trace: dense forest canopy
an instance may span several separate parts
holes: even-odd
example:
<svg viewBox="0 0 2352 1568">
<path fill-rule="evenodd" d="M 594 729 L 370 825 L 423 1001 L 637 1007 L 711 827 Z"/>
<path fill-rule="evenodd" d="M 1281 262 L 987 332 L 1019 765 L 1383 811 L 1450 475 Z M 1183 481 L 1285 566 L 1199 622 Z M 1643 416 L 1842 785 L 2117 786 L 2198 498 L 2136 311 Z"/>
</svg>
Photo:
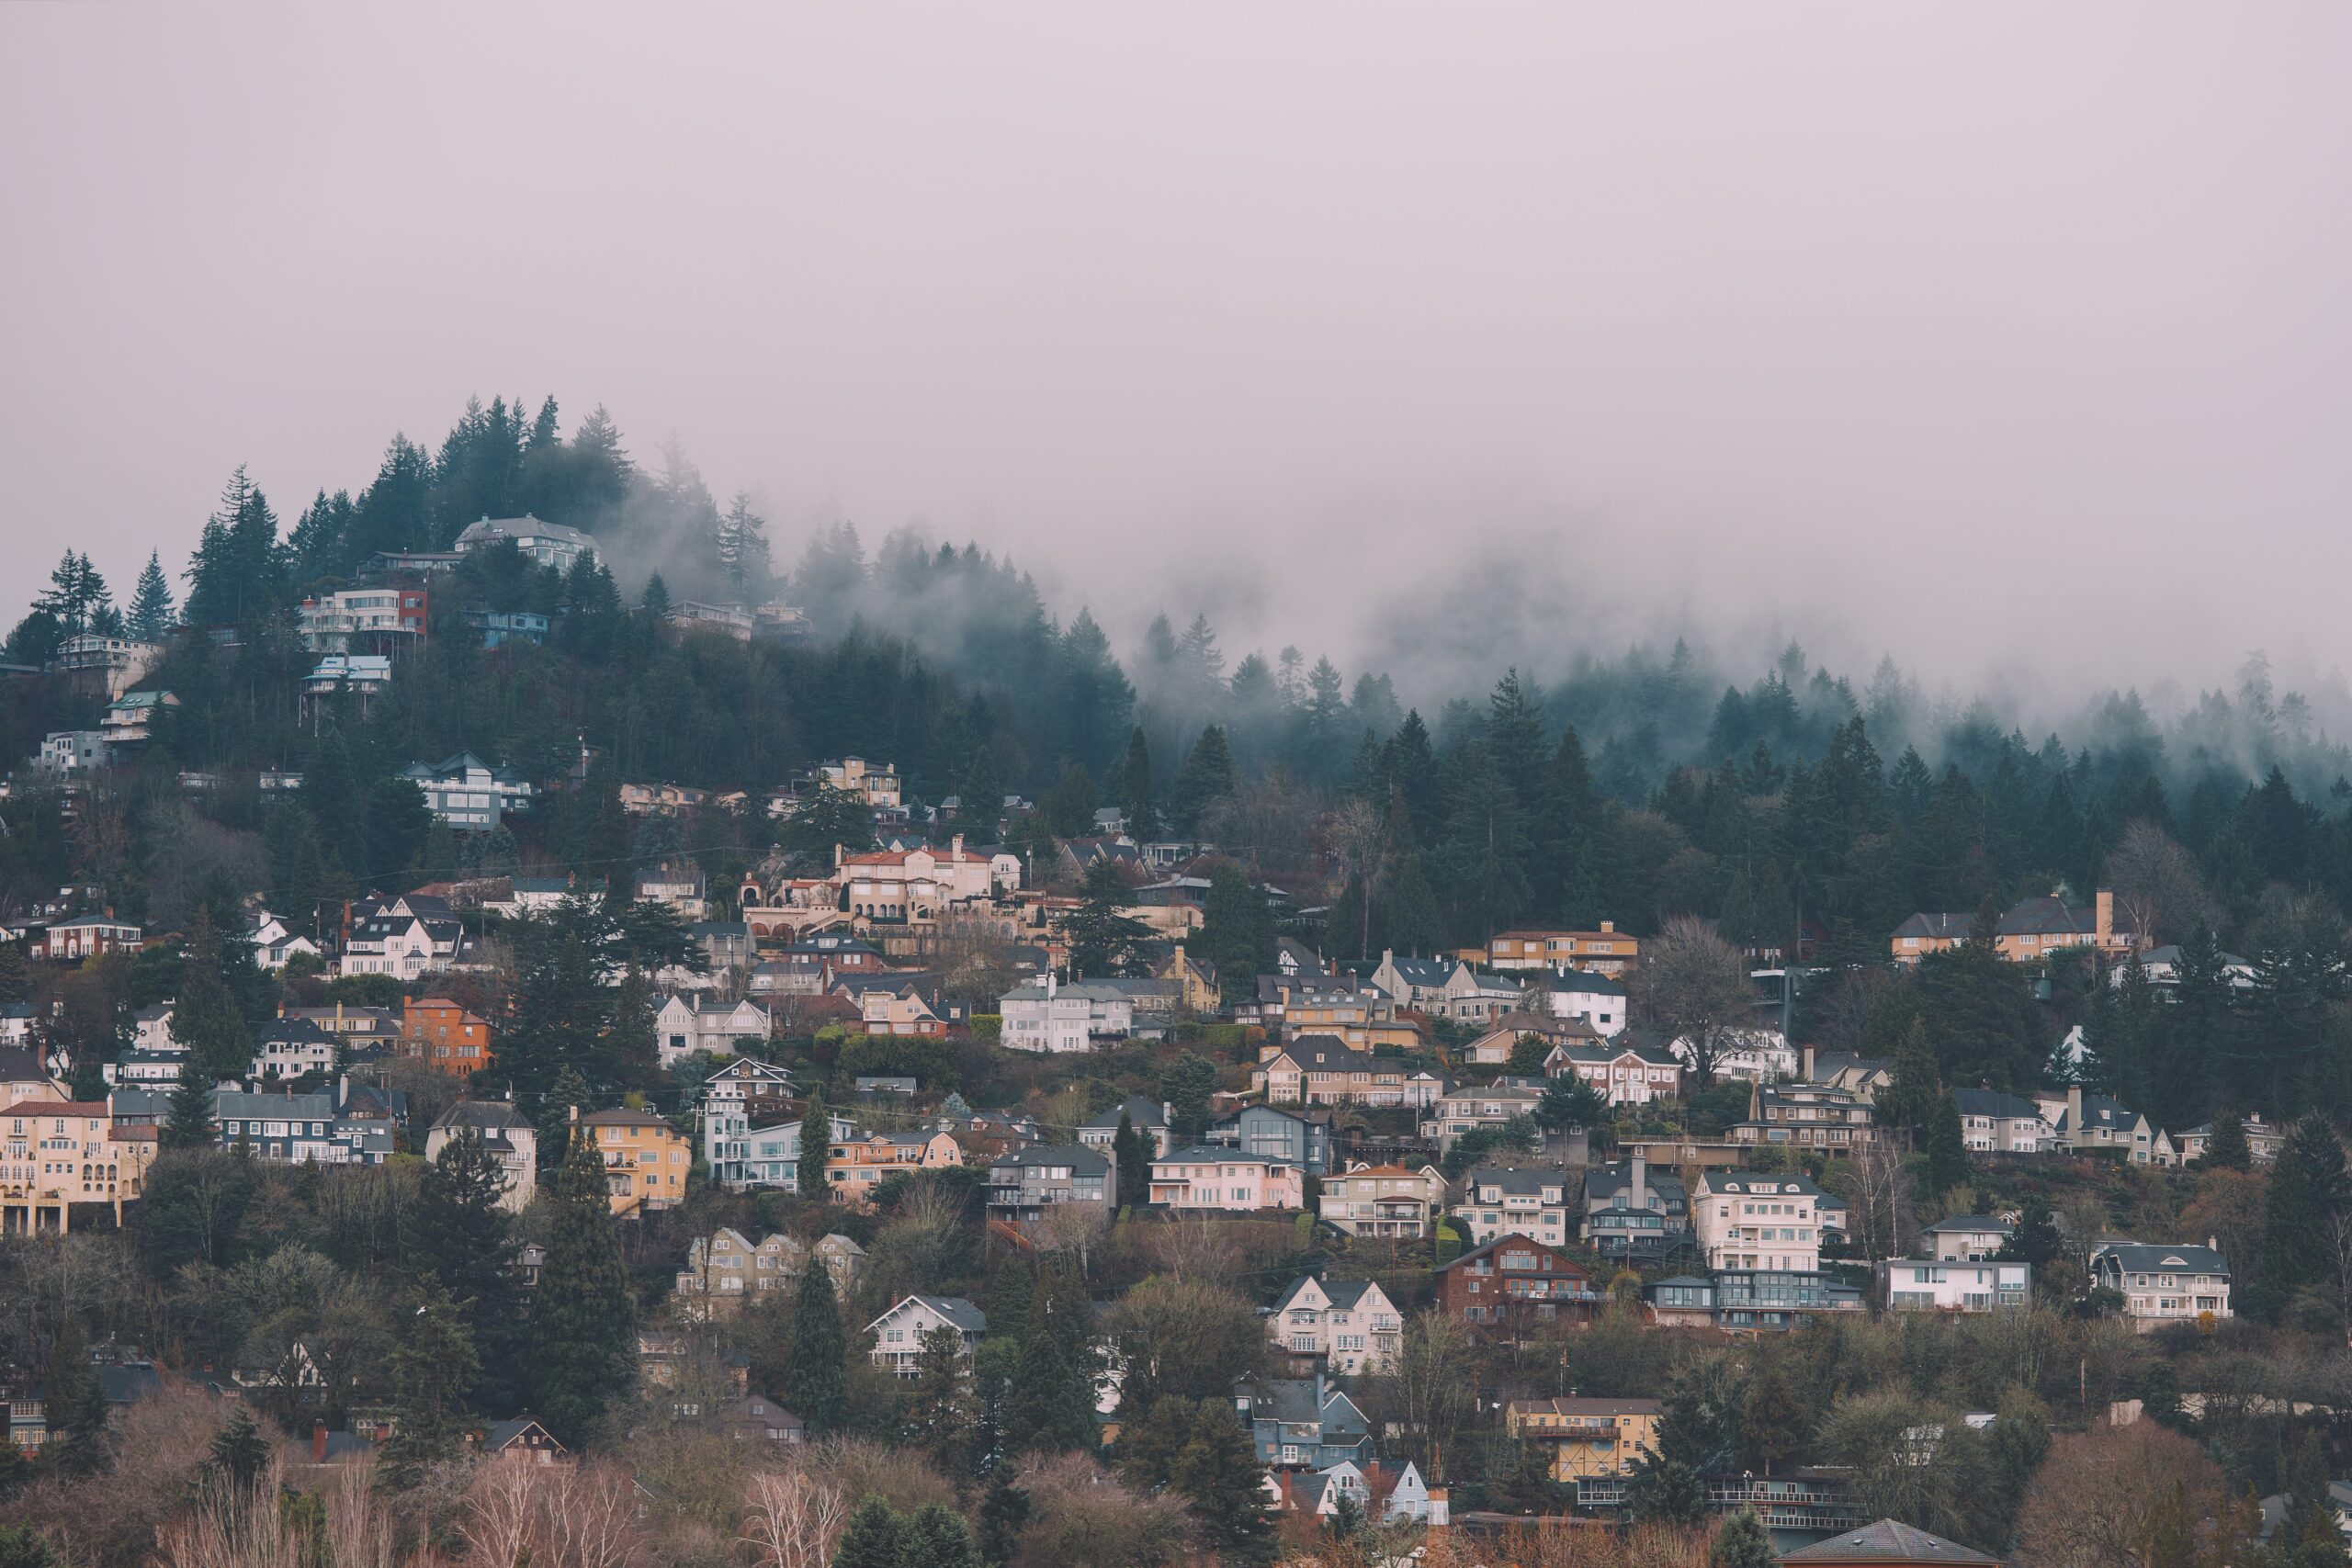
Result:
<svg viewBox="0 0 2352 1568">
<path fill-rule="evenodd" d="M 128 909 L 167 922 L 239 886 L 291 904 L 433 872 L 523 864 L 594 870 L 685 849 L 723 874 L 772 847 L 766 821 L 631 827 L 604 796 L 616 779 L 765 789 L 820 759 L 853 753 L 897 763 L 915 801 L 1035 799 L 1027 826 L 968 806 L 966 831 L 1084 834 L 1097 805 L 1122 805 L 1138 828 L 1207 840 L 1317 909 L 1334 951 L 1427 950 L 1532 921 L 1653 931 L 1690 913 L 1758 948 L 1809 932 L 1829 962 L 1884 961 L 1888 932 L 1914 909 L 1973 911 L 2033 895 L 2112 886 L 2164 942 L 2211 935 L 2247 956 L 2292 953 L 2311 1008 L 2341 994 L 2343 910 L 2352 905 L 2352 764 L 2301 694 L 2277 692 L 2261 657 L 2166 727 L 2129 693 L 2100 697 L 2072 733 L 2032 739 L 1984 705 L 1933 702 L 1890 659 L 1859 684 L 1790 647 L 1769 670 L 1729 672 L 1690 643 L 1581 655 L 1543 682 L 1525 672 L 1543 649 L 1499 654 L 1491 688 L 1409 705 L 1410 670 L 1348 671 L 1297 649 L 1228 650 L 1205 613 L 1176 607 L 1124 655 L 1084 607 L 1053 607 L 1015 562 L 896 532 L 870 550 L 848 522 L 820 527 L 785 569 L 747 495 L 721 503 L 680 450 L 639 465 L 601 409 L 563 434 L 555 403 L 470 406 L 435 449 L 397 436 L 363 489 L 314 495 L 288 526 L 256 479 L 238 469 L 202 529 L 177 592 L 152 560 L 124 610 L 86 557 L 69 554 L 9 640 L 14 660 L 34 665 L 76 630 L 185 626 L 145 683 L 177 694 L 131 778 L 110 785 L 67 826 L 29 784 L 9 801 L 0 870 L 19 902 L 80 876 Z M 433 633 L 378 697 L 303 704 L 296 607 L 382 551 L 446 549 L 475 518 L 531 513 L 588 529 L 604 553 L 560 573 L 503 547 L 433 580 Z M 600 788 L 560 795 L 513 837 L 458 839 L 433 824 L 396 769 L 467 749 L 549 780 L 578 761 L 592 747 Z M 812 635 L 785 641 L 679 633 L 654 612 L 684 598 L 758 604 L 779 596 L 805 608 Z M 99 704 L 54 680 L 17 678 L 5 687 L 8 750 L 28 757 L 48 731 L 95 725 Z M 553 620 L 548 642 L 482 648 L 468 613 L 543 611 Z M 305 774 L 298 808 L 272 807 L 251 784 L 272 767 Z M 220 786 L 193 806 L 175 783 L 184 769 L 219 775 Z"/>
</svg>

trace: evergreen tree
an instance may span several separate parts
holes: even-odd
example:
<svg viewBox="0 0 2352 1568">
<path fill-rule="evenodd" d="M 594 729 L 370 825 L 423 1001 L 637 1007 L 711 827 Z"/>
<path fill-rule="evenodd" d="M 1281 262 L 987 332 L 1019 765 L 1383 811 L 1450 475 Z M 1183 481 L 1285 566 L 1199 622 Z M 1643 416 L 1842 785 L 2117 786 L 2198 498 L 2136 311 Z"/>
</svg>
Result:
<svg viewBox="0 0 2352 1568">
<path fill-rule="evenodd" d="M 1551 1473 L 1554 1445 L 1537 1441 L 1521 1441 L 1513 1446 L 1512 1472 L 1489 1491 L 1493 1507 L 1499 1512 L 1516 1515 L 1547 1516 L 1560 1511 L 1558 1493 Z"/>
<path fill-rule="evenodd" d="M 250 1070 L 253 1054 L 250 1036 L 227 979 L 227 960 L 208 909 L 198 908 L 185 952 L 178 996 L 175 1002 L 169 1027 L 170 1037 L 187 1049 L 191 1065 L 207 1083 L 242 1077 Z"/>
<path fill-rule="evenodd" d="M 183 1059 L 169 1101 L 167 1119 L 159 1130 L 158 1142 L 164 1148 L 192 1149 L 212 1146 L 218 1135 L 213 1115 L 211 1084 L 198 1067 L 193 1054 Z"/>
<path fill-rule="evenodd" d="M 1966 1181 L 1970 1169 L 1955 1097 L 1948 1091 L 1937 1100 L 1937 1110 L 1928 1128 L 1927 1179 L 1929 1187 L 1936 1193 L 1946 1192 Z"/>
<path fill-rule="evenodd" d="M 1203 815 L 1215 802 L 1233 795 L 1235 786 L 1233 764 L 1225 731 L 1213 724 L 1204 728 L 1185 759 L 1170 791 L 1168 811 L 1169 823 L 1179 835 L 1195 836 Z"/>
<path fill-rule="evenodd" d="M 248 1406 L 238 1403 L 209 1444 L 205 1470 L 241 1495 L 253 1490 L 268 1464 L 270 1449 Z"/>
<path fill-rule="evenodd" d="M 1159 1077 L 1159 1098 L 1169 1106 L 1172 1136 L 1179 1145 L 1197 1142 L 1205 1131 L 1210 1117 L 1210 1100 L 1218 1086 L 1215 1066 L 1189 1051 L 1162 1064 Z"/>
<path fill-rule="evenodd" d="M 2204 1168 L 2223 1168 L 2243 1171 L 2251 1168 L 2251 1152 L 2243 1122 L 2233 1111 L 2224 1107 L 2215 1111 L 2211 1122 L 2211 1134 L 2199 1162 Z"/>
<path fill-rule="evenodd" d="M 2059 1257 L 2063 1244 L 2052 1213 L 2046 1200 L 2038 1195 L 2029 1197 L 2021 1209 L 2019 1222 L 2011 1235 L 2005 1241 L 1997 1256 L 2002 1261 L 2020 1261 L 2032 1264 L 2038 1273 Z"/>
<path fill-rule="evenodd" d="M 70 1478 L 86 1477 L 108 1469 L 107 1413 L 101 1384 L 91 1360 L 89 1346 L 78 1317 L 67 1314 L 51 1345 L 44 1404 L 50 1435 L 42 1457 L 60 1473 Z"/>
<path fill-rule="evenodd" d="M 1080 904 L 1060 918 L 1073 976 L 1089 976 L 1127 975 L 1138 965 L 1141 947 L 1153 938 L 1151 929 L 1123 912 L 1131 896 L 1110 860 L 1098 860 L 1087 867 L 1079 888 Z"/>
<path fill-rule="evenodd" d="M 1804 1452 L 1808 1435 L 1805 1406 L 1791 1384 L 1778 1359 L 1773 1359 L 1751 1380 L 1740 1426 L 1740 1446 L 1744 1462 L 1771 1475 L 1774 1464 L 1784 1463 Z"/>
<path fill-rule="evenodd" d="M 1149 1201 L 1149 1160 L 1144 1138 L 1134 1126 L 1128 1113 L 1123 1109 L 1112 1145 L 1113 1159 L 1116 1174 L 1116 1189 L 1120 1205 L 1138 1208 Z"/>
<path fill-rule="evenodd" d="M 1272 1562 L 1278 1547 L 1262 1493 L 1263 1470 L 1252 1438 L 1227 1400 L 1210 1398 L 1194 1404 L 1188 1438 L 1170 1466 L 1168 1484 L 1186 1499 L 1209 1540 L 1225 1563 L 1260 1565 Z M 1159 1404 L 1186 1403 L 1164 1398 Z"/>
<path fill-rule="evenodd" d="M 922 1337 L 913 1391 L 909 1402 L 908 1423 L 911 1439 L 942 1472 L 955 1478 L 967 1472 L 978 1420 L 967 1386 L 964 1346 L 959 1331 L 944 1324 Z"/>
<path fill-rule="evenodd" d="M 1708 1509 L 1707 1491 L 1699 1472 L 1689 1463 L 1646 1453 L 1637 1456 L 1626 1490 L 1627 1506 L 1634 1518 L 1645 1522 L 1658 1522 L 1691 1527 L 1704 1523 Z"/>
<path fill-rule="evenodd" d="M 510 1269 L 514 1247 L 511 1215 L 500 1205 L 507 1186 L 504 1171 L 478 1134 L 469 1127 L 449 1141 L 421 1174 L 410 1255 L 459 1305 L 481 1365 L 474 1391 L 481 1406 L 493 1415 L 511 1415 L 520 1410 L 525 1395 L 518 1380 L 529 1348 L 526 1302 Z"/>
<path fill-rule="evenodd" d="M 447 1290 L 428 1284 L 403 1326 L 388 1368 L 398 1413 L 393 1433 L 383 1451 L 383 1473 L 388 1483 L 401 1490 L 415 1484 L 428 1466 L 456 1458 L 462 1449 L 468 1397 L 481 1368 L 463 1303 L 452 1300 Z"/>
<path fill-rule="evenodd" d="M 1032 1271 L 1025 1258 L 1015 1257 L 1005 1262 L 999 1272 L 989 1299 L 987 1316 L 989 1337 L 1009 1337 L 1016 1343 L 1024 1338 L 1032 1314 L 1035 1284 Z"/>
<path fill-rule="evenodd" d="M 1011 1561 L 1032 1508 L 1028 1493 L 1017 1484 L 1018 1472 L 1011 1463 L 1001 1463 L 994 1469 L 980 1505 L 978 1551 L 984 1562 L 1001 1568 Z"/>
<path fill-rule="evenodd" d="M 15 941 L 0 941 L 0 1002 L 19 1002 L 26 999 L 30 987 L 31 973 L 22 943 Z"/>
<path fill-rule="evenodd" d="M 157 553 L 152 550 L 150 559 L 138 578 L 126 625 L 130 636 L 137 641 L 159 642 L 173 621 L 174 601 Z"/>
<path fill-rule="evenodd" d="M 831 1116 L 820 1089 L 811 1085 L 804 1101 L 796 1172 L 797 1190 L 805 1200 L 825 1201 L 831 1194 L 827 1174 L 831 1140 Z"/>
<path fill-rule="evenodd" d="M 1769 1533 L 1752 1507 L 1744 1506 L 1729 1516 L 1709 1550 L 1709 1568 L 1776 1568 L 1781 1559 Z"/>
<path fill-rule="evenodd" d="M 595 1429 L 614 1399 L 629 1386 L 634 1367 L 635 1321 L 610 1207 L 605 1167 L 594 1139 L 584 1134 L 574 1138 L 550 1185 L 545 1257 L 535 1295 L 530 1347 L 530 1384 L 535 1413 L 562 1442 L 576 1449 Z"/>
<path fill-rule="evenodd" d="M 1196 940 L 1198 953 L 1215 966 L 1227 997 L 1246 995 L 1254 989 L 1256 976 L 1272 970 L 1276 937 L 1274 922 L 1262 886 L 1250 881 L 1237 864 L 1221 861 L 1210 872 L 1208 889 L 1204 898 L 1204 922 Z"/>
<path fill-rule="evenodd" d="M 842 1430 L 849 1416 L 846 1363 L 847 1344 L 829 1269 L 813 1264 L 803 1269 L 797 1299 L 786 1393 L 786 1404 L 803 1418 L 812 1438 Z"/>
<path fill-rule="evenodd" d="M 2266 1205 L 2266 1224 L 2258 1277 L 2247 1293 L 2249 1309 L 2274 1320 L 2299 1291 L 2324 1281 L 2331 1272 L 2325 1239 L 2348 1197 L 2346 1168 L 2342 1145 L 2324 1119 L 2314 1113 L 2293 1124 L 2272 1168 Z"/>
<path fill-rule="evenodd" d="M 980 1568 L 981 1560 L 970 1529 L 962 1516 L 942 1504 L 926 1504 L 902 1524 L 899 1563 L 906 1568 Z"/>
<path fill-rule="evenodd" d="M 910 1561 L 905 1554 L 905 1529 L 902 1520 L 887 1501 L 880 1497 L 869 1495 L 854 1509 L 835 1551 L 831 1568 L 911 1568 Z"/>
<path fill-rule="evenodd" d="M 1914 1017 L 1896 1053 L 1891 1082 L 1879 1092 L 1873 1111 L 1881 1129 L 1901 1133 L 1907 1140 L 1928 1129 L 1940 1103 L 1934 1056 L 1928 1043 L 1924 1021 Z"/>
<path fill-rule="evenodd" d="M 1010 1452 L 1053 1452 L 1091 1449 L 1094 1442 L 1092 1350 L 1085 1324 L 1083 1291 L 1057 1271 L 1049 1275 L 1042 1301 L 1035 1302 L 1003 1416 L 1005 1449 Z"/>
<path fill-rule="evenodd" d="M 1119 804 L 1127 823 L 1128 833 L 1141 842 L 1159 837 L 1159 826 L 1154 802 L 1152 771 L 1148 741 L 1143 728 L 1138 725 L 1131 729 L 1119 786 Z"/>
</svg>

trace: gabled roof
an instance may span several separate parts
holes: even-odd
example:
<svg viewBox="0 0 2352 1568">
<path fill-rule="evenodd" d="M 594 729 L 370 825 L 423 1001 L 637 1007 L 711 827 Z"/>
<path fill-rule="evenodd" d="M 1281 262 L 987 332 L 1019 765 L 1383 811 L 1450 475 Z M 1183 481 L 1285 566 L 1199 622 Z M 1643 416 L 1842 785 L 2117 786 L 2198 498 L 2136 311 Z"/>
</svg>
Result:
<svg viewBox="0 0 2352 1568">
<path fill-rule="evenodd" d="M 1589 1278 L 1589 1272 L 1562 1247 L 1519 1234 L 1508 1234 L 1464 1252 L 1444 1264 L 1437 1266 L 1433 1271 L 1442 1273 L 1488 1256 L 1502 1247 L 1531 1248 L 1549 1254 L 1559 1262 L 1552 1277 L 1566 1272 L 1573 1272 Z"/>
<path fill-rule="evenodd" d="M 505 1420 L 490 1423 L 486 1428 L 483 1447 L 492 1451 L 498 1451 L 534 1433 L 545 1438 L 560 1451 L 565 1451 L 562 1447 L 536 1417 L 526 1415 Z"/>
<path fill-rule="evenodd" d="M 1115 1131 L 1123 1113 L 1136 1130 L 1157 1129 L 1168 1126 L 1167 1114 L 1162 1103 L 1139 1096 L 1130 1096 L 1119 1104 L 1080 1124 L 1081 1131 Z"/>
<path fill-rule="evenodd" d="M 1100 1150 L 1079 1145 L 1028 1145 L 999 1156 L 990 1162 L 990 1168 L 1039 1166 L 1069 1166 L 1075 1175 L 1101 1176 L 1109 1173 L 1110 1162 Z"/>
<path fill-rule="evenodd" d="M 1570 1184 L 1566 1171 L 1534 1168 L 1480 1167 L 1471 1172 L 1468 1180 L 1469 1189 L 1474 1191 L 1485 1186 L 1496 1186 L 1507 1194 L 1540 1197 L 1545 1187 L 1558 1187 L 1565 1196 Z"/>
<path fill-rule="evenodd" d="M 869 1329 L 884 1322 L 911 1303 L 920 1303 L 961 1331 L 976 1335 L 986 1333 L 985 1313 L 967 1299 L 912 1294 L 896 1303 L 868 1325 Z"/>
<path fill-rule="evenodd" d="M 2008 1223 L 1995 1217 L 1973 1214 L 1951 1215 L 1922 1228 L 1925 1234 L 1949 1233 L 1964 1234 L 1982 1234 L 1997 1233 L 2006 1236 L 2013 1233 L 2013 1227 Z"/>
<path fill-rule="evenodd" d="M 2008 1120 L 2038 1119 L 2041 1113 L 2039 1107 L 2032 1102 L 2007 1093 L 1983 1089 L 1955 1089 L 1952 1093 L 1960 1115 Z"/>
<path fill-rule="evenodd" d="M 1333 1307 L 1344 1310 L 1353 1308 L 1376 1283 L 1369 1280 L 1323 1280 L 1311 1274 L 1302 1276 L 1293 1281 L 1272 1309 L 1277 1313 L 1286 1310 L 1305 1288 L 1311 1283 L 1318 1286 Z"/>
<path fill-rule="evenodd" d="M 1591 971 L 1571 968 L 1551 974 L 1543 981 L 1545 988 L 1552 991 L 1572 994 L 1593 994 L 1622 998 L 1627 995 L 1625 985 L 1612 977 Z"/>
<path fill-rule="evenodd" d="M 1782 1562 L 1823 1562 L 1900 1561 L 1955 1564 L 1993 1564 L 1996 1559 L 1909 1525 L 1887 1518 L 1782 1555 Z"/>
<path fill-rule="evenodd" d="M 2120 1270 L 2127 1273 L 2143 1272 L 2186 1271 L 2227 1277 L 2232 1273 L 2226 1259 L 2215 1249 L 2201 1246 L 2155 1246 L 2120 1241 L 2102 1247 L 2093 1256 L 2112 1258 Z"/>
<path fill-rule="evenodd" d="M 1326 1035 L 1303 1035 L 1282 1047 L 1278 1056 L 1286 1057 L 1302 1071 L 1319 1072 L 1370 1073 L 1375 1069 L 1374 1058 L 1368 1053 L 1354 1049 L 1337 1037 Z"/>
<path fill-rule="evenodd" d="M 1632 1180 L 1630 1170 L 1623 1167 L 1589 1168 L 1585 1179 L 1585 1196 L 1588 1203 L 1604 1206 L 1621 1191 L 1630 1194 Z M 1687 1206 L 1687 1192 L 1681 1178 L 1672 1171 L 1662 1171 L 1654 1168 L 1647 1170 L 1645 1177 L 1645 1188 L 1659 1197 L 1669 1212 Z"/>
<path fill-rule="evenodd" d="M 462 1100 L 452 1103 L 432 1125 L 435 1130 L 470 1130 L 481 1134 L 531 1127 L 531 1123 L 518 1113 L 511 1103 L 501 1100 Z"/>
</svg>

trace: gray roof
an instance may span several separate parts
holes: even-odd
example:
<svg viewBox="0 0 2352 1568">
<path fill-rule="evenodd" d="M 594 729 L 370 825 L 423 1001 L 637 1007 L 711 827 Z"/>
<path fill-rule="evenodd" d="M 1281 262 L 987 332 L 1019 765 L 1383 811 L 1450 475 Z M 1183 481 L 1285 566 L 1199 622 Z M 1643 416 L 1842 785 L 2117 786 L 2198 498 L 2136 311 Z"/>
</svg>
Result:
<svg viewBox="0 0 2352 1568">
<path fill-rule="evenodd" d="M 1196 1145 L 1190 1147 L 1176 1149 L 1152 1163 L 1156 1164 L 1193 1164 L 1235 1163 L 1293 1165 L 1296 1163 L 1283 1156 L 1245 1152 L 1238 1148 L 1220 1145 Z"/>
<path fill-rule="evenodd" d="M 1886 1518 L 1783 1555 L 1783 1562 L 1822 1562 L 1898 1560 L 1930 1562 L 1992 1564 L 1996 1559 L 1907 1524 Z"/>
<path fill-rule="evenodd" d="M 1973 1214 L 1951 1216 L 1923 1227 L 1924 1232 L 1930 1234 L 1941 1232 L 1966 1233 L 1997 1233 L 2006 1236 L 2012 1233 L 2013 1228 L 2008 1223 L 1995 1217 Z"/>
<path fill-rule="evenodd" d="M 1081 1130 L 1115 1131 L 1122 1114 L 1125 1115 L 1137 1131 L 1164 1127 L 1169 1123 L 1162 1103 L 1138 1096 L 1130 1096 L 1119 1104 L 1080 1124 Z"/>
<path fill-rule="evenodd" d="M 1593 971 L 1572 969 L 1550 975 L 1544 983 L 1548 990 L 1623 997 L 1628 994 L 1623 982 Z"/>
<path fill-rule="evenodd" d="M 2094 1258 L 2112 1258 L 2120 1269 L 2125 1273 L 2144 1272 L 2185 1271 L 2229 1277 L 2231 1272 L 2227 1260 L 2217 1251 L 2208 1247 L 2189 1245 L 2160 1246 L 2123 1242 L 2102 1247 Z"/>
<path fill-rule="evenodd" d="M 1554 1169 L 1480 1167 L 1470 1172 L 1469 1186 L 1472 1190 L 1489 1185 L 1499 1187 L 1505 1193 L 1521 1195 L 1540 1195 L 1545 1186 L 1558 1186 L 1565 1195 L 1571 1184 L 1566 1171 Z"/>
<path fill-rule="evenodd" d="M 433 1124 L 435 1129 L 469 1129 L 484 1135 L 531 1125 L 527 1120 L 520 1116 L 512 1104 L 500 1100 L 477 1101 L 461 1100 L 451 1104 Z"/>
<path fill-rule="evenodd" d="M 2031 1119 L 2040 1117 L 2041 1111 L 2037 1105 L 2018 1096 L 1984 1089 L 1959 1089 L 1952 1091 L 1957 1109 L 1962 1115 L 2004 1119 Z"/>
<path fill-rule="evenodd" d="M 455 541 L 460 548 L 529 536 L 541 536 L 559 540 L 576 548 L 602 552 L 594 536 L 576 527 L 538 519 L 528 513 L 520 518 L 492 519 L 486 516 L 465 526 Z"/>
<path fill-rule="evenodd" d="M 1110 1162 L 1100 1151 L 1081 1146 L 1031 1145 L 1001 1155 L 990 1162 L 990 1168 L 1035 1166 L 1069 1166 L 1074 1174 L 1098 1176 L 1108 1173 Z"/>
<path fill-rule="evenodd" d="M 903 1305 L 906 1301 L 919 1302 L 960 1330 L 976 1335 L 984 1334 L 987 1327 L 985 1313 L 966 1298 L 921 1295 L 912 1295 L 897 1304 Z"/>
<path fill-rule="evenodd" d="M 1368 1053 L 1356 1050 L 1333 1035 L 1302 1035 L 1282 1048 L 1282 1053 L 1304 1071 L 1369 1072 L 1374 1070 L 1374 1057 Z"/>
<path fill-rule="evenodd" d="M 1623 1167 L 1589 1168 L 1585 1179 L 1585 1196 L 1589 1204 L 1597 1203 L 1604 1206 L 1621 1191 L 1630 1193 L 1632 1183 L 1630 1169 Z M 1652 1168 L 1645 1174 L 1645 1182 L 1647 1189 L 1661 1199 L 1669 1212 L 1687 1207 L 1687 1190 L 1679 1174 Z"/>
</svg>

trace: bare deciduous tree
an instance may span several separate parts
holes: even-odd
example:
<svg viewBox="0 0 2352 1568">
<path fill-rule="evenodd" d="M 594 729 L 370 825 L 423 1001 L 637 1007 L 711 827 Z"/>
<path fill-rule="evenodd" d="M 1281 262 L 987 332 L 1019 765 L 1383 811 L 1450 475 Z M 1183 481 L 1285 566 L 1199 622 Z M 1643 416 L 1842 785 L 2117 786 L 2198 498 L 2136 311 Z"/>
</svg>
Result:
<svg viewBox="0 0 2352 1568">
<path fill-rule="evenodd" d="M 738 1540 L 752 1553 L 753 1568 L 825 1568 L 831 1562 L 849 1511 L 839 1488 L 815 1483 L 804 1472 L 797 1471 L 754 1474 L 747 1489 L 742 1533 Z"/>
<path fill-rule="evenodd" d="M 1704 921 L 1686 915 L 1668 919 L 1657 937 L 1645 943 L 1642 962 L 1631 978 L 1640 1018 L 1672 1040 L 1689 1066 L 1699 1089 L 1711 1088 L 1730 1035 L 1755 1023 L 1756 999 L 1742 954 Z"/>
</svg>

